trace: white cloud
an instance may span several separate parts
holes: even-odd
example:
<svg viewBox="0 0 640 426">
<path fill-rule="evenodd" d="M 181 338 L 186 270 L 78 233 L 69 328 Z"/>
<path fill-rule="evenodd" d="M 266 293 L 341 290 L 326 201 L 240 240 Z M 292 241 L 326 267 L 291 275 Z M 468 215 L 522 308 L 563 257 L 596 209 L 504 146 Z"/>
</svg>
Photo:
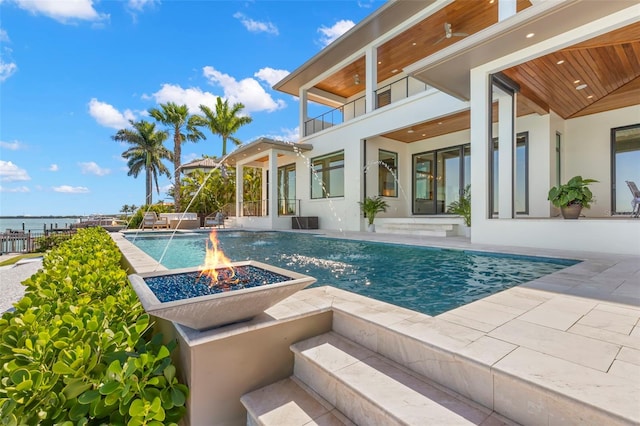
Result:
<svg viewBox="0 0 640 426">
<path fill-rule="evenodd" d="M 111 170 L 107 168 L 101 168 L 97 163 L 93 162 L 82 162 L 78 163 L 81 168 L 82 174 L 93 174 L 97 176 L 104 176 L 111 173 Z"/>
<path fill-rule="evenodd" d="M 317 31 L 321 33 L 319 43 L 324 47 L 331 43 L 345 33 L 355 25 L 354 21 L 348 20 L 340 20 L 330 27 L 321 26 Z"/>
<path fill-rule="evenodd" d="M 25 193 L 30 192 L 29 188 L 25 186 L 22 186 L 14 188 L 7 188 L 0 185 L 0 192 L 17 193 Z"/>
<path fill-rule="evenodd" d="M 19 167 L 10 161 L 6 161 L 0 160 L 0 181 L 6 182 L 21 181 L 27 181 L 31 179 L 26 170 Z"/>
<path fill-rule="evenodd" d="M 203 104 L 208 105 L 214 105 L 216 101 L 217 96 L 209 92 L 205 92 L 198 88 L 191 88 L 185 89 L 177 85 L 167 84 L 163 84 L 160 90 L 149 97 L 153 98 L 159 104 L 163 104 L 169 102 L 174 102 L 180 105 L 186 104 L 191 114 L 196 114 L 200 112 L 199 105 Z"/>
<path fill-rule="evenodd" d="M 0 141 L 0 148 L 1 148 L 14 151 L 24 148 L 24 147 L 19 141 L 15 141 L 11 142 Z"/>
<path fill-rule="evenodd" d="M 88 193 L 90 192 L 88 188 L 79 186 L 75 187 L 68 185 L 60 185 L 62 186 L 52 187 L 52 188 L 55 192 L 66 193 Z"/>
<path fill-rule="evenodd" d="M 92 21 L 100 21 L 109 19 L 109 15 L 98 13 L 93 6 L 93 0 L 66 0 L 62 1 L 46 0 L 13 0 L 19 7 L 34 14 L 41 14 L 49 17 L 62 23 L 66 23 L 77 20 Z"/>
<path fill-rule="evenodd" d="M 7 32 L 5 31 L 7 30 L 0 29 L 0 42 L 6 43 L 10 42 L 10 40 Z M 1 4 L 1 0 L 0 2 Z"/>
<path fill-rule="evenodd" d="M 59 170 L 59 166 L 56 164 L 51 164 L 48 170 L 52 172 L 57 172 Z"/>
<path fill-rule="evenodd" d="M 213 84 L 221 86 L 224 93 L 223 98 L 229 101 L 230 105 L 240 102 L 245 106 L 243 111 L 247 113 L 262 111 L 272 112 L 284 108 L 286 104 L 283 99 L 275 100 L 268 94 L 257 80 L 252 78 L 246 78 L 239 81 L 227 74 L 222 73 L 211 66 L 205 66 L 203 69 L 203 75 Z M 212 102 L 209 106 L 214 106 Z"/>
<path fill-rule="evenodd" d="M 155 5 L 160 3 L 159 0 L 129 0 L 127 3 L 127 8 L 131 10 L 139 11 L 143 11 L 145 8 L 150 7 L 148 8 L 155 6 Z"/>
<path fill-rule="evenodd" d="M 18 67 L 17 67 L 16 63 L 12 62 L 6 63 L 8 62 L 4 62 L 2 58 L 0 58 L 0 82 L 3 82 L 13 75 L 17 71 Z"/>
<path fill-rule="evenodd" d="M 130 127 L 129 120 L 136 120 L 136 116 L 132 111 L 128 109 L 123 112 L 121 112 L 111 105 L 97 100 L 96 98 L 92 98 L 88 104 L 89 109 L 89 113 L 99 124 L 103 126 L 120 130 L 120 129 Z"/>
<path fill-rule="evenodd" d="M 259 70 L 258 72 L 254 73 L 254 77 L 255 77 L 266 82 L 271 86 L 275 85 L 277 83 L 286 77 L 290 72 L 286 70 L 279 70 L 267 67 Z"/>
<path fill-rule="evenodd" d="M 233 17 L 239 20 L 246 29 L 250 32 L 257 33 L 264 32 L 269 34 L 278 35 L 279 33 L 278 29 L 275 25 L 270 22 L 262 22 L 256 21 L 250 18 L 239 12 L 238 12 L 233 15 Z"/>
</svg>

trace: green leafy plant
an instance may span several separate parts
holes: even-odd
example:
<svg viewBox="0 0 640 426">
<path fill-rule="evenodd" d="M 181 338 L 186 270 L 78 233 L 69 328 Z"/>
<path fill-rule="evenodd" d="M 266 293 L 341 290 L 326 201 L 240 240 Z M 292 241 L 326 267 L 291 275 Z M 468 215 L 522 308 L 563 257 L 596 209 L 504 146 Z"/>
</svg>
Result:
<svg viewBox="0 0 640 426">
<path fill-rule="evenodd" d="M 449 213 L 456 214 L 462 217 L 466 226 L 471 227 L 471 202 L 470 185 L 467 185 L 464 189 L 462 195 L 459 200 L 450 203 L 447 210 Z"/>
<path fill-rule="evenodd" d="M 385 212 L 388 207 L 388 203 L 379 196 L 374 197 L 366 197 L 364 201 L 359 201 L 360 206 L 362 211 L 368 219 L 368 224 L 371 225 L 374 223 L 375 216 L 380 212 Z"/>
<path fill-rule="evenodd" d="M 580 176 L 574 176 L 565 184 L 552 187 L 549 191 L 548 198 L 552 203 L 555 206 L 560 208 L 578 204 L 585 208 L 589 208 L 594 199 L 593 195 L 588 185 L 599 181 L 592 179 L 584 179 Z"/>
<path fill-rule="evenodd" d="M 1 315 L 0 324 L 0 425 L 60 425 L 91 424 L 148 425 L 176 424 L 184 414 L 188 388 L 178 382 L 170 356 L 176 342 L 163 343 L 161 334 L 152 334 L 152 324 L 127 280 L 126 272 L 120 267 L 120 251 L 103 228 L 80 229 L 71 239 L 62 243 L 44 256 L 42 269 L 22 283 L 27 287 L 24 297 L 14 305 L 15 310 Z"/>
</svg>

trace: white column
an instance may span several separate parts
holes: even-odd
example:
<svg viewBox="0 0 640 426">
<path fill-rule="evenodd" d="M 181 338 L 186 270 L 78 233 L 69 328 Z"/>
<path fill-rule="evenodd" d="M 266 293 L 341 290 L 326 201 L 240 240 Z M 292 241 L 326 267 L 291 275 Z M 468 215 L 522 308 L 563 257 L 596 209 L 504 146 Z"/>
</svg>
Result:
<svg viewBox="0 0 640 426">
<path fill-rule="evenodd" d="M 517 7 L 517 0 L 499 0 L 498 7 L 498 22 L 502 21 L 517 13 L 516 5 Z"/>
<path fill-rule="evenodd" d="M 236 217 L 240 217 L 243 216 L 242 211 L 242 206 L 243 198 L 242 200 L 243 188 L 243 166 L 237 163 L 236 166 Z"/>
<path fill-rule="evenodd" d="M 513 104 L 514 98 L 506 94 L 500 93 L 496 96 L 494 91 L 494 99 L 498 99 L 498 145 L 499 149 L 498 162 L 499 177 L 498 182 L 499 201 L 498 206 L 498 218 L 514 218 L 514 176 L 515 140 L 513 128 L 514 124 L 514 119 Z"/>
<path fill-rule="evenodd" d="M 489 178 L 489 142 L 488 132 L 489 114 L 488 101 L 491 88 L 487 74 L 482 71 L 472 70 L 470 77 L 470 104 L 471 118 L 470 122 L 471 152 L 471 176 L 472 230 L 471 235 L 472 241 L 477 232 L 473 230 L 481 229 L 488 219 L 489 208 L 488 204 Z"/>
<path fill-rule="evenodd" d="M 299 121 L 300 125 L 299 130 L 299 139 L 302 139 L 305 135 L 305 124 L 307 120 L 307 104 L 308 100 L 307 91 L 305 88 L 300 88 L 299 93 Z"/>
<path fill-rule="evenodd" d="M 271 150 L 269 154 L 269 181 L 268 190 L 269 216 L 272 230 L 273 228 L 274 230 L 278 216 L 278 190 L 277 192 L 278 184 L 277 180 L 278 160 L 277 153 L 275 150 Z"/>
<path fill-rule="evenodd" d="M 374 92 L 377 87 L 377 48 L 370 46 L 366 49 L 365 58 L 366 79 L 365 84 L 365 93 L 366 113 L 372 112 L 375 108 L 375 101 Z"/>
</svg>

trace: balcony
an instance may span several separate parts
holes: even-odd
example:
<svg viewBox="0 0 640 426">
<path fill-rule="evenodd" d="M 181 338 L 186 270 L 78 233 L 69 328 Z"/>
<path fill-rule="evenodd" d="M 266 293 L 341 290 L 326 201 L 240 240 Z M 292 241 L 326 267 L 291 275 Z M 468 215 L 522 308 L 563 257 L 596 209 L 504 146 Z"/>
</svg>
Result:
<svg viewBox="0 0 640 426">
<path fill-rule="evenodd" d="M 360 116 L 365 115 L 367 110 L 364 95 L 338 107 L 330 110 L 314 118 L 305 121 L 304 126 L 304 136 L 306 137 L 329 128 L 336 126 Z M 414 95 L 427 91 L 430 87 L 424 83 L 408 76 L 381 87 L 374 91 L 374 97 L 376 104 L 374 109 L 378 109 Z"/>
</svg>

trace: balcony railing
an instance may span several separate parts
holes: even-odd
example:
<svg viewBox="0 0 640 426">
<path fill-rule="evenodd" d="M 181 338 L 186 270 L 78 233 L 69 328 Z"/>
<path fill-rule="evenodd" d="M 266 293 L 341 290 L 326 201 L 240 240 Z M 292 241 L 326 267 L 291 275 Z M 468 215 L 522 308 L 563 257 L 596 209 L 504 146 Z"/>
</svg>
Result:
<svg viewBox="0 0 640 426">
<path fill-rule="evenodd" d="M 268 200 L 261 200 L 259 201 L 245 201 L 240 203 L 240 206 L 243 216 L 250 216 L 259 217 L 268 216 L 269 212 L 268 205 Z M 300 199 L 279 199 L 277 208 L 278 216 L 295 216 L 299 214 L 300 210 Z M 229 216 L 233 214 L 227 214 L 227 211 L 231 211 L 231 209 L 225 209 L 225 213 Z"/>
<path fill-rule="evenodd" d="M 296 216 L 300 210 L 300 199 L 278 199 L 278 216 Z"/>
<path fill-rule="evenodd" d="M 304 126 L 304 136 L 308 136 L 331 127 L 338 125 L 357 117 L 365 114 L 366 110 L 365 95 L 347 103 L 339 107 L 328 111 L 312 119 L 305 121 Z M 377 109 L 406 98 L 425 91 L 429 89 L 428 85 L 414 78 L 408 76 L 381 87 L 374 91 L 375 100 Z"/>
</svg>

